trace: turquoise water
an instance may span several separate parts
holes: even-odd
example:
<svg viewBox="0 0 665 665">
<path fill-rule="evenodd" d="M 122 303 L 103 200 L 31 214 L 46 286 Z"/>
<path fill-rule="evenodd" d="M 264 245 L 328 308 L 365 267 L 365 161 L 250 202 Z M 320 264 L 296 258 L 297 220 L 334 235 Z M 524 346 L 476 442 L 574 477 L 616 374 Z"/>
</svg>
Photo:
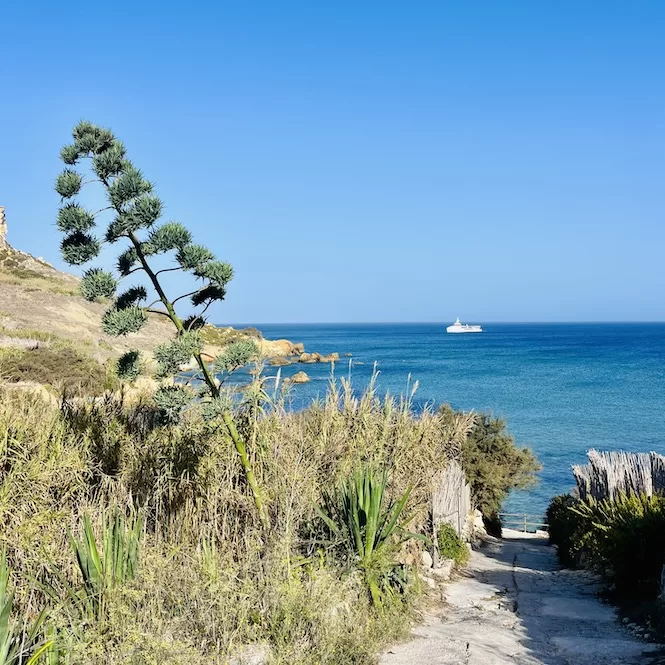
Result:
<svg viewBox="0 0 665 665">
<path fill-rule="evenodd" d="M 285 325 L 258 325 L 266 337 L 303 341 L 307 351 L 352 353 L 354 388 L 363 389 L 371 374 L 374 361 L 379 365 L 379 389 L 396 394 L 405 392 L 409 374 L 418 382 L 417 405 L 449 403 L 455 408 L 491 412 L 506 419 L 508 428 L 519 444 L 533 448 L 544 467 L 537 487 L 531 491 L 513 493 L 504 510 L 535 513 L 544 510 L 551 496 L 569 490 L 573 483 L 570 464 L 584 462 L 587 448 L 665 451 L 665 324 L 487 324 L 483 335 L 447 335 L 442 324 Z M 295 365 L 281 369 L 283 377 L 304 369 L 313 381 L 296 387 L 296 407 L 323 393 L 330 374 L 330 365 Z M 348 359 L 343 358 L 336 368 L 338 375 L 348 373 Z"/>
</svg>

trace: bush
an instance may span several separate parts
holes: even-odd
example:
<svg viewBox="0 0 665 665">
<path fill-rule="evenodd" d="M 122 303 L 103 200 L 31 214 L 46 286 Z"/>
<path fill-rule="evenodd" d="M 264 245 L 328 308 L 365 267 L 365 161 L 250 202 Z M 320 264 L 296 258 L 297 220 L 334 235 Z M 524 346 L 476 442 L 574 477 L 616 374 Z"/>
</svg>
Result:
<svg viewBox="0 0 665 665">
<path fill-rule="evenodd" d="M 452 526 L 444 523 L 440 525 L 437 535 L 439 553 L 442 558 L 449 559 L 453 559 L 457 565 L 463 565 L 468 562 L 470 555 L 469 550 L 466 544 L 460 537 Z"/>
<path fill-rule="evenodd" d="M 536 474 L 541 467 L 532 451 L 527 448 L 517 448 L 513 437 L 506 432 L 505 422 L 488 415 L 479 415 L 476 420 L 470 435 L 461 446 L 461 462 L 471 489 L 474 503 L 485 517 L 490 517 L 500 511 L 503 502 L 512 489 L 523 489 L 536 484 Z"/>
<path fill-rule="evenodd" d="M 3 357 L 0 363 L 0 378 L 13 382 L 25 381 L 39 383 L 76 396 L 91 395 L 100 395 L 109 386 L 106 369 L 96 361 L 80 354 L 70 347 L 54 348 L 39 346 L 33 349 L 10 354 Z"/>
<path fill-rule="evenodd" d="M 568 567 L 576 567 L 579 563 L 580 548 L 582 535 L 580 531 L 581 520 L 579 515 L 571 510 L 579 501 L 570 495 L 561 495 L 553 498 L 550 503 L 546 513 L 546 520 L 548 524 L 550 543 L 556 546 L 559 560 L 562 565 Z"/>
<path fill-rule="evenodd" d="M 662 567 L 665 563 L 665 496 L 648 496 L 643 495 L 621 495 L 614 499 L 581 501 L 568 497 L 555 497 L 548 509 L 552 542 L 558 546 L 562 563 L 583 564 L 598 572 L 613 589 L 618 601 L 630 603 L 655 600 L 659 592 Z"/>
</svg>

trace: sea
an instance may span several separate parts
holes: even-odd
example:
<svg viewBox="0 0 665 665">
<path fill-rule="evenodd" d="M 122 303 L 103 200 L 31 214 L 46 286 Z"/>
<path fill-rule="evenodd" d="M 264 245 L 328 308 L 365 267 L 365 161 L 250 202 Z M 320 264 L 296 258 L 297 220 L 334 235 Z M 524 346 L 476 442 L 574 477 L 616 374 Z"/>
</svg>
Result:
<svg viewBox="0 0 665 665">
<path fill-rule="evenodd" d="M 415 409 L 447 403 L 457 409 L 490 413 L 505 420 L 518 445 L 532 448 L 543 467 L 536 488 L 513 492 L 502 509 L 509 513 L 543 514 L 552 496 L 568 491 L 574 486 L 571 465 L 585 462 L 587 449 L 665 452 L 665 323 L 537 324 L 483 324 L 484 334 L 446 334 L 445 323 L 403 324 L 256 324 L 266 338 L 303 342 L 307 351 L 325 353 L 338 352 L 342 357 L 335 367 L 337 377 L 351 374 L 354 390 L 363 391 L 375 367 L 378 371 L 378 391 L 398 395 L 406 392 L 418 381 L 414 402 Z M 295 365 L 281 368 L 283 378 L 304 369 L 312 381 L 294 387 L 293 406 L 300 409 L 326 392 L 332 369 L 328 364 Z M 268 368 L 268 374 L 276 374 L 277 368 Z"/>
</svg>

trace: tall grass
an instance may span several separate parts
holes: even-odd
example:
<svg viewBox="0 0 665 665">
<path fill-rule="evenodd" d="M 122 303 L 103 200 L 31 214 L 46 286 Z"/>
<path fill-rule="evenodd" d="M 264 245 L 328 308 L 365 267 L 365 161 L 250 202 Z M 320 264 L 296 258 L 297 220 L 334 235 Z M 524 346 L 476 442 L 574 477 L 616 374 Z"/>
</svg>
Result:
<svg viewBox="0 0 665 665">
<path fill-rule="evenodd" d="M 15 572 L 16 597 L 13 611 L 34 616 L 48 603 L 51 622 L 72 663 L 223 663 L 244 644 L 269 645 L 272 662 L 294 664 L 370 663 L 379 644 L 405 630 L 408 602 L 377 614 L 367 596 L 362 574 L 348 574 L 344 560 L 310 548 L 316 511 L 325 490 L 338 486 L 359 464 L 391 468 L 386 491 L 397 498 L 413 487 L 403 510 L 413 517 L 409 527 L 417 532 L 427 525 L 429 482 L 458 452 L 474 421 L 470 415 L 427 412 L 414 416 L 408 399 L 379 398 L 373 386 L 358 396 L 348 382 L 336 382 L 323 399 L 302 412 L 292 413 L 279 401 L 267 401 L 260 385 L 249 391 L 236 416 L 264 494 L 273 529 L 267 534 L 257 521 L 245 478 L 235 461 L 233 444 L 223 430 L 210 427 L 193 410 L 180 426 L 160 426 L 150 405 L 112 400 L 68 403 L 61 408 L 14 390 L 0 395 L 0 541 Z M 63 590 L 60 605 L 34 590 L 53 580 L 55 569 L 73 586 L 81 582 L 80 571 L 106 571 L 104 539 L 91 536 L 102 533 L 117 509 L 120 514 L 139 509 L 146 519 L 136 575 L 128 575 L 105 596 L 104 621 L 89 621 L 75 635 L 71 629 L 72 613 Z M 73 555 L 67 533 L 84 533 L 77 538 L 78 558 Z M 94 563 L 93 540 L 101 566 Z"/>
</svg>

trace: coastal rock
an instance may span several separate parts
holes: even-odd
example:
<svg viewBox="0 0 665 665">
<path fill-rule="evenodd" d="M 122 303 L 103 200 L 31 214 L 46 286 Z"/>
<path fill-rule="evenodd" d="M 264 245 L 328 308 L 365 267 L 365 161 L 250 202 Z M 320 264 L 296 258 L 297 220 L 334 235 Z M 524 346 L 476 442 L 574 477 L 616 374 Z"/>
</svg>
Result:
<svg viewBox="0 0 665 665">
<path fill-rule="evenodd" d="M 299 362 L 304 364 L 323 363 L 328 363 L 335 362 L 339 361 L 339 353 L 335 352 L 327 355 L 323 355 L 315 352 L 316 353 L 301 353 L 299 358 Z"/>
<path fill-rule="evenodd" d="M 287 339 L 271 340 L 262 339 L 257 342 L 261 355 L 271 358 L 278 357 L 287 357 L 300 355 L 304 349 L 303 343 L 294 343 Z"/>
<path fill-rule="evenodd" d="M 288 357 L 281 356 L 277 356 L 270 359 L 269 363 L 271 366 L 275 366 L 279 367 L 283 366 L 287 366 L 291 364 L 291 360 L 288 359 Z"/>
<path fill-rule="evenodd" d="M 291 377 L 284 379 L 285 384 L 286 383 L 301 384 L 309 382 L 310 380 L 309 376 L 303 371 L 300 371 Z"/>
</svg>

